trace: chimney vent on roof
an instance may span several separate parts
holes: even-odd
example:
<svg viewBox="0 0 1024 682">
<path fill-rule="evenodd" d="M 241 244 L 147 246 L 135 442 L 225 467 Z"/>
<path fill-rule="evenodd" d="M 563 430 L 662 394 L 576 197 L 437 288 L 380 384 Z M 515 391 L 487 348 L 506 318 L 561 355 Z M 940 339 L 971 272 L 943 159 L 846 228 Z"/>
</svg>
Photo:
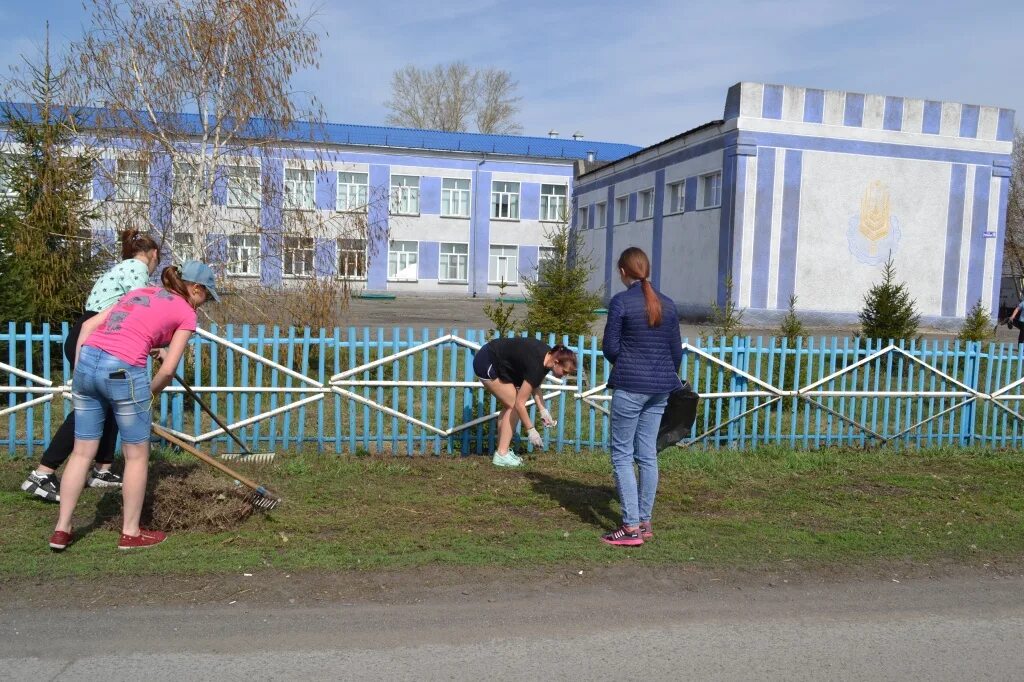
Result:
<svg viewBox="0 0 1024 682">
<path fill-rule="evenodd" d="M 583 139 L 584 135 L 579 131 L 577 131 L 572 134 L 572 139 L 577 141 Z"/>
<path fill-rule="evenodd" d="M 586 154 L 586 161 L 589 163 L 593 163 L 595 160 L 595 151 L 593 150 L 588 150 Z"/>
<path fill-rule="evenodd" d="M 558 131 L 554 129 L 551 129 L 548 133 L 549 138 L 557 138 L 559 135 Z"/>
</svg>

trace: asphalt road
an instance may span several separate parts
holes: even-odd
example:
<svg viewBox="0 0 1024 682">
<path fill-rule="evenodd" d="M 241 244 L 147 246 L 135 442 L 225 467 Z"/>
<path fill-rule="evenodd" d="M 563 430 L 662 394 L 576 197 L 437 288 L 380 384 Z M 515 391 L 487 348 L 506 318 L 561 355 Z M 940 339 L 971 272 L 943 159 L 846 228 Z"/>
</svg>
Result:
<svg viewBox="0 0 1024 682">
<path fill-rule="evenodd" d="M 131 607 L 98 609 L 8 608 L 0 612 L 0 678 L 16 680 L 269 680 L 286 679 L 477 680 L 745 680 L 1020 680 L 1024 674 L 1024 576 L 981 576 L 928 579 L 877 579 L 803 585 L 730 584 L 729 580 L 710 579 L 706 586 L 646 593 L 642 582 L 627 586 L 600 585 L 499 595 L 449 589 L 410 603 L 339 602 L 319 607 L 230 603 L 192 607 Z"/>
</svg>

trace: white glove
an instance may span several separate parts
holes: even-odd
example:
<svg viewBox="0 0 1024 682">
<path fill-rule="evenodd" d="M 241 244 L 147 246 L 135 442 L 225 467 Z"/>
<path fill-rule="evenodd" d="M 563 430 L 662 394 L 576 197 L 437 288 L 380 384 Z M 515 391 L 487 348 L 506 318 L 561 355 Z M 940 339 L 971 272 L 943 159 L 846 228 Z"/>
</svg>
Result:
<svg viewBox="0 0 1024 682">
<path fill-rule="evenodd" d="M 553 419 L 550 413 L 545 407 L 541 406 L 539 412 L 542 422 L 545 427 L 553 427 L 557 425 L 557 421 Z"/>
<path fill-rule="evenodd" d="M 539 433 L 536 428 L 530 428 L 527 433 L 529 441 L 534 447 L 542 449 L 544 448 L 544 443 L 543 439 Z"/>
</svg>

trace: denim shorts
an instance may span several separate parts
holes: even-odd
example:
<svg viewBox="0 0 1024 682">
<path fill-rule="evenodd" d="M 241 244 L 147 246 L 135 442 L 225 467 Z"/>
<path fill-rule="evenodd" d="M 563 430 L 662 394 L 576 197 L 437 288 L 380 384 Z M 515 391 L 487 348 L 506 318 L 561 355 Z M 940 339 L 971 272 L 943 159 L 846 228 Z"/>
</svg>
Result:
<svg viewBox="0 0 1024 682">
<path fill-rule="evenodd" d="M 149 441 L 151 428 L 151 382 L 146 368 L 133 366 L 112 355 L 94 347 L 84 345 L 73 374 L 72 393 L 75 412 L 75 438 L 83 440 L 99 440 L 102 434 L 105 414 L 109 408 L 113 411 L 123 443 L 135 444 Z"/>
</svg>

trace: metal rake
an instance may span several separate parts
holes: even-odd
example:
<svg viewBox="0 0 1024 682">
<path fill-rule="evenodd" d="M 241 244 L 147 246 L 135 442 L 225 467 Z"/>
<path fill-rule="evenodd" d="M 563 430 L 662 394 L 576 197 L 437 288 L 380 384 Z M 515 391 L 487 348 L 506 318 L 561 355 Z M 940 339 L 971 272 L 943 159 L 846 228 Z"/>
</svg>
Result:
<svg viewBox="0 0 1024 682">
<path fill-rule="evenodd" d="M 200 406 L 227 435 L 242 449 L 243 453 L 227 453 L 220 455 L 220 460 L 265 463 L 273 461 L 275 452 L 253 453 L 245 444 L 206 404 L 185 380 L 176 371 L 174 377 L 182 386 L 190 397 L 197 402 Z"/>
</svg>

